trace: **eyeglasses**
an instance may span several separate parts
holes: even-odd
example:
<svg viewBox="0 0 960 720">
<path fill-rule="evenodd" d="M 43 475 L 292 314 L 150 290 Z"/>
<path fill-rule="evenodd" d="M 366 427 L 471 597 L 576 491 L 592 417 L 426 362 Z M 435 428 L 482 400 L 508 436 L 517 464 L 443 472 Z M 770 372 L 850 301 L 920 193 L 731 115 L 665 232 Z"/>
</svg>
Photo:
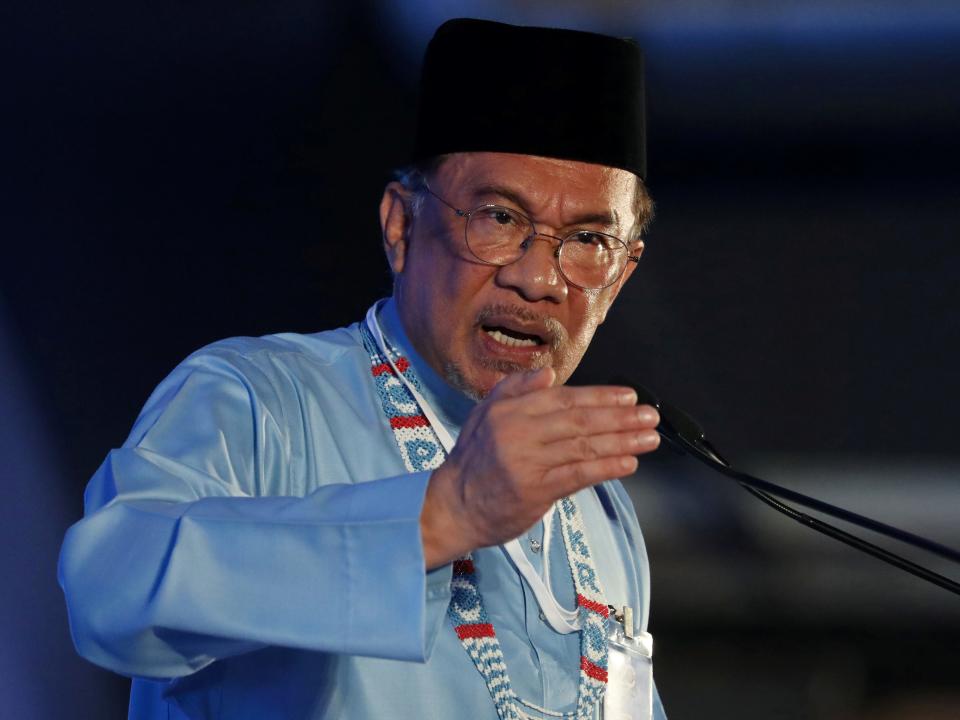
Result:
<svg viewBox="0 0 960 720">
<path fill-rule="evenodd" d="M 465 242 L 472 255 L 484 263 L 497 266 L 509 265 L 522 257 L 534 239 L 539 236 L 558 241 L 554 254 L 560 272 L 568 283 L 582 289 L 603 289 L 615 283 L 625 271 L 628 262 L 639 262 L 639 255 L 632 255 L 626 242 L 615 236 L 590 230 L 576 230 L 562 237 L 539 232 L 530 218 L 514 209 L 494 204 L 485 204 L 468 211 L 457 208 L 439 196 L 423 183 L 422 188 L 465 220 Z"/>
</svg>

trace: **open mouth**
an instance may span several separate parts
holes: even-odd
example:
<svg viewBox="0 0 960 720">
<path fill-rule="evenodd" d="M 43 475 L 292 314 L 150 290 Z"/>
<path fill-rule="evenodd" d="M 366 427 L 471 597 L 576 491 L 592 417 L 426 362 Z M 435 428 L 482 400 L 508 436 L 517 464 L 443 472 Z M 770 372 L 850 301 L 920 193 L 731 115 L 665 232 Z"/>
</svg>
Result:
<svg viewBox="0 0 960 720">
<path fill-rule="evenodd" d="M 481 325 L 482 329 L 493 339 L 497 342 L 510 347 L 522 348 L 531 347 L 537 347 L 546 343 L 539 335 L 521 332 L 504 326 L 493 326 Z"/>
</svg>

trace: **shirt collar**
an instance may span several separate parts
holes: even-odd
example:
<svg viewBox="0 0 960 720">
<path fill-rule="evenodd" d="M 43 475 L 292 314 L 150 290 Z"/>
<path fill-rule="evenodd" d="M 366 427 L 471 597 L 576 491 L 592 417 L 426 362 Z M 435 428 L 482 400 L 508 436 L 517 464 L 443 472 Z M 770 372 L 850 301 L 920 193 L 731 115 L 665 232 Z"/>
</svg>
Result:
<svg viewBox="0 0 960 720">
<path fill-rule="evenodd" d="M 443 378 L 416 352 L 402 324 L 395 299 L 391 297 L 379 307 L 377 316 L 384 334 L 390 344 L 409 360 L 422 387 L 422 392 L 442 421 L 452 433 L 457 434 L 476 402 L 451 385 Z"/>
</svg>

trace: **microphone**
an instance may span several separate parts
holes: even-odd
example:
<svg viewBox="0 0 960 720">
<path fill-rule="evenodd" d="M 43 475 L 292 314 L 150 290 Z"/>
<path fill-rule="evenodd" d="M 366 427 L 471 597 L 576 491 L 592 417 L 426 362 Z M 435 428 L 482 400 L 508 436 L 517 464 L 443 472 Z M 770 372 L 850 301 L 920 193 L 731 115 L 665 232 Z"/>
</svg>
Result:
<svg viewBox="0 0 960 720">
<path fill-rule="evenodd" d="M 695 420 L 680 409 L 660 400 L 654 393 L 638 383 L 619 376 L 609 383 L 634 388 L 640 404 L 649 404 L 658 410 L 661 420 L 657 429 L 661 436 L 681 452 L 694 458 L 723 475 L 735 481 L 749 493 L 770 507 L 805 526 L 846 544 L 960 596 L 960 584 L 953 580 L 812 516 L 797 510 L 782 500 L 789 501 L 926 551 L 960 564 L 960 552 L 931 540 L 744 473 L 733 468 L 708 441 L 703 430 Z"/>
</svg>

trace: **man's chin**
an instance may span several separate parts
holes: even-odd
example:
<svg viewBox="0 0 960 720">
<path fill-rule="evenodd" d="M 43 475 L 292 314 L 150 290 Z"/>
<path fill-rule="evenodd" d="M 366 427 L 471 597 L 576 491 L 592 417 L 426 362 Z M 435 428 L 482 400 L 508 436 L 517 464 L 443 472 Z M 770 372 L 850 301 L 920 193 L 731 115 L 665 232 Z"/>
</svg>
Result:
<svg viewBox="0 0 960 720">
<path fill-rule="evenodd" d="M 511 362 L 500 359 L 485 359 L 477 363 L 479 367 L 468 373 L 455 363 L 448 363 L 445 367 L 445 377 L 448 383 L 476 401 L 480 401 L 487 396 L 500 381 L 508 375 L 536 370 L 544 366 L 545 362 L 526 364 Z"/>
</svg>

